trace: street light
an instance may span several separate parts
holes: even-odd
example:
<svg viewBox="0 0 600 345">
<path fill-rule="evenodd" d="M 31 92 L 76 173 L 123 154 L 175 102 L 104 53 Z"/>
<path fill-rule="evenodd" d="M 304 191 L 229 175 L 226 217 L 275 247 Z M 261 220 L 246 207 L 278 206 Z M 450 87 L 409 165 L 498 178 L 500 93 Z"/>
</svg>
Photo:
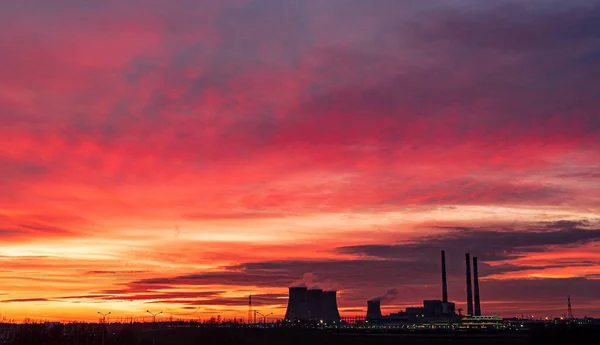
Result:
<svg viewBox="0 0 600 345">
<path fill-rule="evenodd" d="M 156 323 L 156 316 L 163 313 L 162 311 L 161 311 L 157 313 L 153 313 L 148 310 L 146 312 L 151 314 L 153 317 L 153 322 Z"/>
<path fill-rule="evenodd" d="M 106 313 L 102 313 L 98 311 L 97 313 L 101 315 L 102 317 L 102 322 L 103 326 L 102 333 L 102 345 L 104 345 L 105 341 L 106 323 L 105 325 L 106 316 L 110 315 L 112 313 L 110 312 Z"/>
<path fill-rule="evenodd" d="M 266 321 L 267 317 L 273 314 L 272 312 L 268 314 L 265 314 L 267 315 L 261 313 L 257 311 L 255 312 L 263 317 L 263 323 L 266 327 Z"/>
<path fill-rule="evenodd" d="M 160 313 L 164 313 L 161 311 L 157 313 L 153 313 L 148 310 L 146 312 L 151 314 L 153 317 L 153 322 L 156 327 L 156 316 L 162 314 Z M 155 332 L 152 332 L 152 341 L 153 345 L 155 344 Z"/>
<path fill-rule="evenodd" d="M 103 320 L 102 322 L 105 323 L 106 315 L 107 317 L 110 313 L 111 315 L 111 312 L 105 313 L 104 314 L 98 311 L 97 313 L 101 315 Z"/>
</svg>

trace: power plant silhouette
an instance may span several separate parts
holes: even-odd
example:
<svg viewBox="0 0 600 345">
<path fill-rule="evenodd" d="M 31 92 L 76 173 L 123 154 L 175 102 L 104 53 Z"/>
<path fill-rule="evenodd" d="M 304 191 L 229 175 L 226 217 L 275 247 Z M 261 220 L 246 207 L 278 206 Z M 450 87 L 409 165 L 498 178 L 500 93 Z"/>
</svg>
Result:
<svg viewBox="0 0 600 345">
<path fill-rule="evenodd" d="M 448 302 L 448 295 L 445 251 L 441 250 L 442 300 L 423 300 L 423 307 L 409 307 L 402 311 L 383 316 L 381 310 L 381 298 L 375 298 L 367 301 L 367 307 L 366 320 L 384 322 L 388 320 L 419 320 L 440 318 L 445 319 L 459 318 L 465 316 L 481 316 L 479 285 L 478 262 L 477 257 L 472 257 L 472 267 L 470 253 L 465 253 L 466 271 L 466 291 L 467 315 L 462 315 L 462 308 L 457 315 L 455 302 Z M 294 320 L 314 322 L 336 323 L 341 320 L 337 305 L 336 291 L 324 291 L 320 289 L 309 289 L 305 287 L 290 287 L 288 305 L 284 320 L 290 321 Z"/>
<path fill-rule="evenodd" d="M 381 302 L 378 300 L 369 300 L 367 303 L 367 312 L 366 316 L 367 320 L 376 320 L 381 318 L 382 317 L 381 308 Z"/>
<path fill-rule="evenodd" d="M 313 321 L 329 323 L 335 323 L 340 322 L 341 318 L 338 310 L 337 301 L 337 292 L 332 290 L 330 291 L 324 291 L 320 289 L 309 289 L 305 287 L 289 287 L 289 293 L 288 306 L 285 316 L 285 320 Z"/>
<path fill-rule="evenodd" d="M 454 302 L 448 302 L 447 276 L 445 251 L 442 249 L 441 254 L 442 295 L 442 300 L 423 300 L 423 307 L 409 307 L 402 311 L 383 317 L 381 311 L 381 304 L 379 300 L 371 300 L 367 302 L 367 313 L 366 317 L 367 321 L 406 320 L 410 320 L 414 321 L 432 319 L 449 319 L 463 317 L 460 308 L 458 316 L 456 313 L 456 306 Z M 477 258 L 473 256 L 473 269 L 475 304 L 473 309 L 473 292 L 471 274 L 471 262 L 470 253 L 465 254 L 466 262 L 467 316 L 481 316 L 478 274 Z"/>
</svg>

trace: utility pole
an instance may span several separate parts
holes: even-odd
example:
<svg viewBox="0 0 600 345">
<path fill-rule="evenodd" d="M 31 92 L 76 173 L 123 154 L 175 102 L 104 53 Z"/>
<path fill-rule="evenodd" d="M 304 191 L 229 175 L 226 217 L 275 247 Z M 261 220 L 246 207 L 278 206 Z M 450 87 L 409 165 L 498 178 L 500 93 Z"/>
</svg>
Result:
<svg viewBox="0 0 600 345">
<path fill-rule="evenodd" d="M 106 316 L 110 315 L 111 313 L 112 312 L 104 313 L 98 312 L 96 312 L 102 316 L 102 345 L 106 344 L 105 343 L 106 324 L 105 322 L 106 320 Z"/>
</svg>

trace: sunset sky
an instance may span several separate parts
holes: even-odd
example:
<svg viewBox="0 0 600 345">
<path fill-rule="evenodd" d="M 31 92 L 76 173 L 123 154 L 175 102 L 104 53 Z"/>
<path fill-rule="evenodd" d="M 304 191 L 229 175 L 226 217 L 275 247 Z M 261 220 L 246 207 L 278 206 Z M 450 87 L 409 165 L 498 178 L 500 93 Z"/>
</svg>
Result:
<svg viewBox="0 0 600 345">
<path fill-rule="evenodd" d="M 309 285 L 337 289 L 341 316 L 365 314 L 367 300 L 395 287 L 399 297 L 383 305 L 384 314 L 441 297 L 439 251 L 446 249 L 450 299 L 465 309 L 464 253 L 479 257 L 482 314 L 556 316 L 566 313 L 568 294 L 576 317 L 600 314 L 600 0 L 118 0 L 7 0 L 0 3 L 0 317 L 9 320 L 98 320 L 97 311 L 111 312 L 111 320 L 145 317 L 147 308 L 175 318 L 246 317 L 250 292 L 257 310 L 282 318 L 287 302 L 287 287 L 305 278 Z"/>
</svg>

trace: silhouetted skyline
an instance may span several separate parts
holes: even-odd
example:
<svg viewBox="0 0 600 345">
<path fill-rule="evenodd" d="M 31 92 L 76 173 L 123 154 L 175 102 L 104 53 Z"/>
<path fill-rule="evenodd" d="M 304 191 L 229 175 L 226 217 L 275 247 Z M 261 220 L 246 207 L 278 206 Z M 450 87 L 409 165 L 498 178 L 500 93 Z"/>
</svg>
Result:
<svg viewBox="0 0 600 345">
<path fill-rule="evenodd" d="M 394 288 L 398 297 L 380 306 L 384 314 L 442 298 L 440 288 L 440 250 L 446 249 L 448 296 L 466 311 L 464 252 L 477 256 L 483 314 L 561 316 L 570 295 L 574 316 L 600 315 L 600 97 L 598 58 L 600 51 L 600 0 L 465 1 L 333 0 L 175 0 L 35 1 L 0 1 L 0 268 L 0 316 L 17 320 L 30 319 L 98 321 L 98 311 L 111 313 L 111 317 L 148 317 L 147 310 L 184 317 L 247 318 L 249 294 L 257 310 L 281 319 L 286 311 L 288 287 L 304 275 L 306 282 L 326 290 L 336 290 L 340 316 L 366 314 L 366 301 Z"/>
</svg>

